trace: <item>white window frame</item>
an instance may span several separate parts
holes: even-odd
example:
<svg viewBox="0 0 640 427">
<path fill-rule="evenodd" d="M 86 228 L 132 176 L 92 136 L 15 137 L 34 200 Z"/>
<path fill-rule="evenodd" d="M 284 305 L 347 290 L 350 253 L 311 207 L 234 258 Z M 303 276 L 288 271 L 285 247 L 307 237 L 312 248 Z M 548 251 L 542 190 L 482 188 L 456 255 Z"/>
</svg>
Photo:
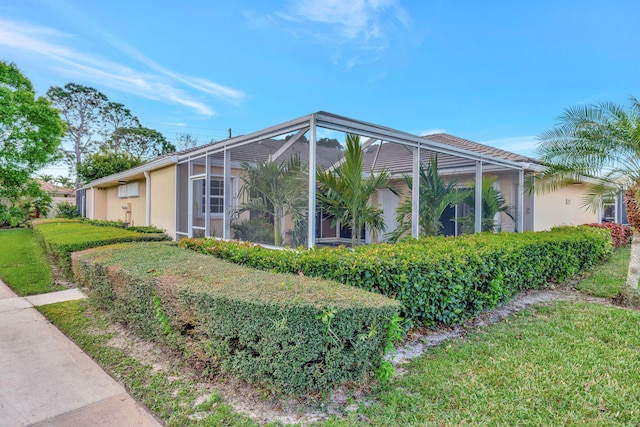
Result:
<svg viewBox="0 0 640 427">
<path fill-rule="evenodd" d="M 230 187 L 232 192 L 231 199 L 232 210 L 236 210 L 238 201 L 237 196 L 237 176 L 230 176 Z M 210 200 L 217 199 L 221 199 L 223 210 L 224 208 L 224 175 L 212 175 L 210 177 L 210 182 L 216 181 L 221 182 L 223 186 L 221 195 L 209 195 Z M 202 218 L 205 214 L 206 204 L 206 179 L 200 194 L 199 196 L 200 202 L 198 216 Z M 224 212 L 210 212 L 211 218 L 223 218 Z M 210 202 L 210 211 L 213 206 Z M 213 185 L 209 187 L 213 190 Z"/>
<path fill-rule="evenodd" d="M 121 198 L 139 197 L 139 184 L 136 180 L 136 182 L 132 182 L 124 184 L 119 185 L 118 190 L 118 197 Z"/>
</svg>

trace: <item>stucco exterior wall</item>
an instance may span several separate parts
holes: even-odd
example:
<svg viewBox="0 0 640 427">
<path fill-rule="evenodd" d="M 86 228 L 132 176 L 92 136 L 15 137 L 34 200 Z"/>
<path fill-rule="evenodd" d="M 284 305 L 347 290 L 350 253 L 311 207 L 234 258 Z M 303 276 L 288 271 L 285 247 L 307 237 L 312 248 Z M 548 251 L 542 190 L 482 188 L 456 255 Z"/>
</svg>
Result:
<svg viewBox="0 0 640 427">
<path fill-rule="evenodd" d="M 567 225 L 579 225 L 589 223 L 600 222 L 599 212 L 593 212 L 589 209 L 581 207 L 583 196 L 586 192 L 585 186 L 581 184 L 566 187 L 552 193 L 542 194 L 537 192 L 534 197 L 534 231 L 548 230 L 554 226 Z"/>
<path fill-rule="evenodd" d="M 100 188 L 94 188 L 86 192 L 87 210 L 89 218 L 94 219 L 107 219 L 106 215 L 107 199 L 107 193 L 106 189 Z"/>
<path fill-rule="evenodd" d="M 149 172 L 150 180 L 150 225 L 166 230 L 167 235 L 174 237 L 176 230 L 176 165 L 171 165 L 164 168 Z M 143 180 L 142 185 L 145 184 Z"/>
<path fill-rule="evenodd" d="M 138 183 L 138 196 L 122 198 L 118 196 L 118 186 L 114 186 L 106 188 L 106 219 L 114 221 L 118 221 L 129 222 L 131 226 L 145 226 L 146 204 L 146 189 L 144 180 L 128 181 Z M 129 209 L 123 209 L 123 206 L 127 206 Z"/>
</svg>

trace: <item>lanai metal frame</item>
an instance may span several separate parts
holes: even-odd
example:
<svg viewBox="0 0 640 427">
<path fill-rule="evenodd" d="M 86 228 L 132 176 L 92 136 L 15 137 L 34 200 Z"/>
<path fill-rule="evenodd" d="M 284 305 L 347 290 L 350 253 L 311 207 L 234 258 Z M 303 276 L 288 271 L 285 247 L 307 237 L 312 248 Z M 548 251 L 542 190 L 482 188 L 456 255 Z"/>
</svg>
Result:
<svg viewBox="0 0 640 427">
<path fill-rule="evenodd" d="M 524 204 L 523 184 L 524 180 L 524 173 L 528 163 L 512 161 L 444 144 L 430 140 L 428 136 L 424 137 L 382 126 L 322 111 L 314 113 L 245 135 L 239 136 L 186 151 L 178 154 L 178 166 L 188 164 L 188 178 L 199 177 L 205 178 L 206 194 L 210 194 L 211 160 L 213 156 L 222 157 L 224 188 L 229 190 L 231 183 L 231 150 L 240 147 L 288 134 L 293 135 L 270 159 L 276 159 L 303 135 L 309 132 L 308 187 L 308 247 L 315 246 L 316 200 L 316 174 L 317 132 L 318 128 L 341 132 L 356 134 L 369 139 L 364 144 L 370 144 L 377 141 L 381 143 L 389 142 L 403 145 L 412 150 L 413 158 L 411 170 L 413 182 L 419 182 L 420 155 L 423 150 L 451 156 L 456 160 L 451 168 L 462 170 L 475 170 L 476 193 L 475 202 L 475 232 L 481 231 L 482 209 L 482 181 L 483 169 L 485 165 L 503 170 L 518 171 L 517 218 L 517 231 L 523 231 L 522 208 Z M 231 239 L 231 191 L 224 190 L 224 205 L 222 238 Z M 419 191 L 412 191 L 412 237 L 419 237 Z M 176 173 L 176 229 L 179 235 L 186 235 L 179 225 L 181 212 L 180 199 L 180 185 L 181 173 Z M 205 174 L 192 174 L 194 162 L 205 160 Z M 206 221 L 205 235 L 210 236 L 209 221 Z M 209 212 L 209 197 L 206 197 L 206 205 L 205 212 Z"/>
</svg>

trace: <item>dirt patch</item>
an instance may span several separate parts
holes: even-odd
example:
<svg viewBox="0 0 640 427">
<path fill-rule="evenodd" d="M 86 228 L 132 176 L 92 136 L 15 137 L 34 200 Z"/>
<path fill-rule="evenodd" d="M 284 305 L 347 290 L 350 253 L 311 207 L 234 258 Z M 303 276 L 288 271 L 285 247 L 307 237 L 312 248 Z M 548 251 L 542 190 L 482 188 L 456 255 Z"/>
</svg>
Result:
<svg viewBox="0 0 640 427">
<path fill-rule="evenodd" d="M 276 397 L 266 397 L 257 388 L 236 379 L 222 378 L 216 378 L 206 381 L 177 354 L 154 342 L 139 337 L 120 324 L 114 323 L 108 327 L 107 332 L 112 336 L 106 344 L 124 351 L 131 357 L 146 365 L 151 366 L 154 372 L 163 371 L 170 380 L 195 380 L 199 391 L 194 403 L 194 407 L 207 400 L 214 392 L 221 397 L 223 402 L 233 407 L 235 411 L 244 414 L 261 423 L 267 423 L 276 421 L 282 424 L 292 424 L 296 423 L 307 424 L 323 420 L 334 414 L 340 414 L 347 402 L 354 395 L 341 391 L 336 392 L 328 399 L 331 403 L 310 397 L 302 399 L 280 399 Z M 94 333 L 104 333 L 104 330 L 95 330 Z"/>
<path fill-rule="evenodd" d="M 62 270 L 56 262 L 52 255 L 47 253 L 46 256 L 49 263 L 51 267 L 54 287 L 63 287 L 67 289 L 75 288 L 77 287 L 76 283 L 66 278 L 62 271 Z"/>
</svg>

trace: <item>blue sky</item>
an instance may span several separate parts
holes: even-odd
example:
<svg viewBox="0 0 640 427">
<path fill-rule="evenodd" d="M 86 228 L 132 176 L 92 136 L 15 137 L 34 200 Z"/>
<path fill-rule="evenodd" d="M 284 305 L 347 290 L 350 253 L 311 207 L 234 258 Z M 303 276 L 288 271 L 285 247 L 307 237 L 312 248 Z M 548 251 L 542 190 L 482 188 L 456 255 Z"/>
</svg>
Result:
<svg viewBox="0 0 640 427">
<path fill-rule="evenodd" d="M 50 86 L 74 82 L 97 88 L 114 101 L 126 104 L 145 126 L 159 130 L 172 141 L 180 133 L 191 133 L 202 143 L 225 138 L 229 127 L 236 136 L 322 110 L 414 133 L 440 131 L 524 154 L 535 155 L 535 136 L 552 127 L 567 106 L 606 101 L 625 103 L 631 95 L 640 97 L 640 26 L 636 25 L 640 12 L 639 1 L 455 1 L 350 0 L 228 1 L 152 1 L 8 0 L 0 3 L 0 59 L 16 62 L 42 96 Z"/>
</svg>

